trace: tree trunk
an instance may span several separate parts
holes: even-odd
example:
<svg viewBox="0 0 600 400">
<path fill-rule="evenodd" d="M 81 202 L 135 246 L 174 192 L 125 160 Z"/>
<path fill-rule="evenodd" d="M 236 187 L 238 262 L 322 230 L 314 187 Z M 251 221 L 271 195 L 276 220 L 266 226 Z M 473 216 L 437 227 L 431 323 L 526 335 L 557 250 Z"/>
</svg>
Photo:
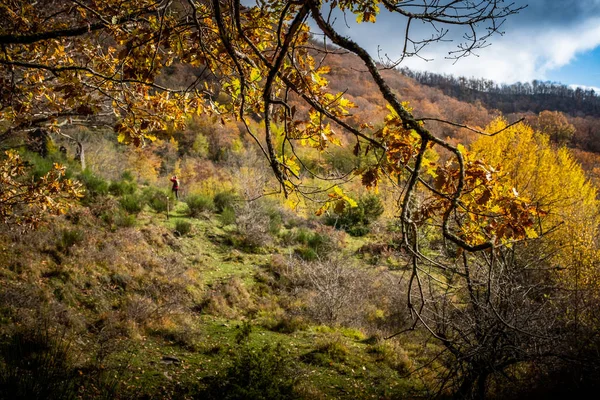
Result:
<svg viewBox="0 0 600 400">
<path fill-rule="evenodd" d="M 77 141 L 77 147 L 75 159 L 79 161 L 81 165 L 81 169 L 84 170 L 86 169 L 85 156 L 83 144 L 79 141 Z"/>
</svg>

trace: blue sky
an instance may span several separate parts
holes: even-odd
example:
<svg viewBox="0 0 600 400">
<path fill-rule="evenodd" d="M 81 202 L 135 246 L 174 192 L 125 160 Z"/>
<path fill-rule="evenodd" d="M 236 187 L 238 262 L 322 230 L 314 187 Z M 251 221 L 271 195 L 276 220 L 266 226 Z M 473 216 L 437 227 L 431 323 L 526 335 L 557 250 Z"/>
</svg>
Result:
<svg viewBox="0 0 600 400">
<path fill-rule="evenodd" d="M 424 61 L 414 56 L 401 64 L 413 69 L 490 79 L 500 83 L 527 82 L 535 79 L 585 87 L 600 88 L 600 0 L 514 0 L 516 6 L 528 5 L 519 14 L 508 18 L 503 26 L 504 36 L 496 35 L 490 39 L 491 46 L 479 51 L 477 57 L 473 56 L 454 62 L 445 58 L 449 51 L 456 49 L 458 41 L 438 43 L 423 50 L 421 54 L 432 61 Z M 370 51 L 372 55 L 386 55 L 392 60 L 400 55 L 405 24 L 403 19 L 383 11 L 376 24 L 356 24 L 350 15 L 345 22 L 340 16 L 335 25 L 338 30 L 354 39 Z M 430 37 L 431 29 L 428 25 L 414 26 L 413 34 L 417 37 Z M 451 30 L 450 36 L 458 39 L 463 32 Z"/>
<path fill-rule="evenodd" d="M 600 47 L 596 47 L 595 49 L 578 54 L 570 63 L 560 68 L 548 72 L 547 76 L 549 80 L 572 84 L 576 82 L 581 86 L 589 86 L 597 88 L 600 88 Z"/>
</svg>

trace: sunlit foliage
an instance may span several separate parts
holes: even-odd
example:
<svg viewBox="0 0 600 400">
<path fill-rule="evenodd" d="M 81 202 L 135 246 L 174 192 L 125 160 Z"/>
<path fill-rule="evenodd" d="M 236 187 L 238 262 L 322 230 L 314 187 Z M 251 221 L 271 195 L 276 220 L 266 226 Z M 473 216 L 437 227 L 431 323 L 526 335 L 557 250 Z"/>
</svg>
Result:
<svg viewBox="0 0 600 400">
<path fill-rule="evenodd" d="M 38 179 L 27 178 L 28 165 L 16 152 L 10 151 L 5 153 L 5 158 L 0 160 L 0 221 L 10 226 L 34 227 L 40 222 L 44 215 L 65 213 L 68 207 L 68 200 L 74 200 L 84 195 L 80 184 L 64 177 L 65 167 L 54 163 L 52 170 Z"/>
</svg>

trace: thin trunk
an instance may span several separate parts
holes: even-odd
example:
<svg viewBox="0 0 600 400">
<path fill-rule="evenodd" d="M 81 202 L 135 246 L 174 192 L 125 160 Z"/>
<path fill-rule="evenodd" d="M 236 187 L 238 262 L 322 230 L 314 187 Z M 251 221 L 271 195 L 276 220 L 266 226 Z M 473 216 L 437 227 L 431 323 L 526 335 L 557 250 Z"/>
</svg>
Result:
<svg viewBox="0 0 600 400">
<path fill-rule="evenodd" d="M 80 161 L 82 171 L 86 169 L 85 156 L 84 148 L 82 143 L 78 141 L 77 140 L 77 144 L 76 159 Z"/>
</svg>

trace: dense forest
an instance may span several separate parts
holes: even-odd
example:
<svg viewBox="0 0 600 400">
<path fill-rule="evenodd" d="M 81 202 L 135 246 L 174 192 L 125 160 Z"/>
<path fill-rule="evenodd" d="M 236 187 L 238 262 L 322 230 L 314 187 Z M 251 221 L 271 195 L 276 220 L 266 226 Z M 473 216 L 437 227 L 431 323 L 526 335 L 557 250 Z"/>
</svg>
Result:
<svg viewBox="0 0 600 400">
<path fill-rule="evenodd" d="M 377 63 L 363 48 L 334 29 L 331 18 L 337 11 L 366 24 L 375 23 L 382 6 L 405 22 L 407 14 L 440 27 L 461 26 L 477 30 L 483 20 L 497 26 L 521 9 L 495 0 L 411 3 L 382 1 L 274 1 L 270 2 L 113 0 L 8 0 L 0 9 L 0 399 L 522 399 L 580 397 L 598 390 L 600 382 L 600 286 L 598 264 L 600 125 L 596 94 L 544 82 L 502 87 L 490 82 L 393 69 Z M 479 49 L 496 32 L 493 28 L 460 43 L 459 58 Z M 407 43 L 433 43 L 444 36 L 418 41 L 407 28 Z"/>
<path fill-rule="evenodd" d="M 600 98 L 593 89 L 571 88 L 563 84 L 552 82 L 546 82 L 535 80 L 531 82 L 508 84 L 500 84 L 484 79 L 457 77 L 426 72 L 412 71 L 407 68 L 402 68 L 401 72 L 405 75 L 411 77 L 421 84 L 441 89 L 444 93 L 462 101 L 470 102 L 481 101 L 489 108 L 497 109 L 506 114 L 522 112 L 533 112 L 538 113 L 545 110 L 559 111 L 580 117 L 591 116 L 598 117 L 600 113 Z"/>
</svg>

